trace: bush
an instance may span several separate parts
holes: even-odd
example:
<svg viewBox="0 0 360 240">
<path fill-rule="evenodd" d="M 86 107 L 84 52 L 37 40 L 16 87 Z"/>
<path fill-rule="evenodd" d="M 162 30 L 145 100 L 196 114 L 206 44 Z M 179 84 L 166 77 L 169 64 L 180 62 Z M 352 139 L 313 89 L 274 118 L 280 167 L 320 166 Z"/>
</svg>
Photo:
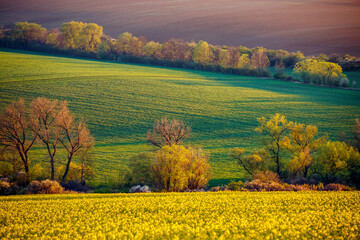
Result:
<svg viewBox="0 0 360 240">
<path fill-rule="evenodd" d="M 278 174 L 274 172 L 270 171 L 263 171 L 265 172 L 260 172 L 256 173 L 253 177 L 254 180 L 259 180 L 263 182 L 269 182 L 267 183 L 274 182 L 279 183 L 281 182 Z"/>
<path fill-rule="evenodd" d="M 340 82 L 340 87 L 349 87 L 349 85 L 350 81 L 346 78 L 342 78 Z"/>
<path fill-rule="evenodd" d="M 244 183 L 242 181 L 238 181 L 238 182 L 232 180 L 228 185 L 229 188 L 234 191 L 239 191 L 244 187 Z"/>
<path fill-rule="evenodd" d="M 277 79 L 283 80 L 287 78 L 286 74 L 285 74 L 281 72 L 277 72 L 274 74 L 274 78 Z"/>
<path fill-rule="evenodd" d="M 10 183 L 9 183 L 5 181 L 0 181 L 0 195 L 8 195 L 11 189 L 10 188 Z"/>
<path fill-rule="evenodd" d="M 333 183 L 329 183 L 331 184 L 327 184 L 324 188 L 325 191 L 350 191 L 351 189 L 351 188 L 345 185 L 341 184 Z"/>
<path fill-rule="evenodd" d="M 59 194 L 64 192 L 64 188 L 56 181 L 52 181 L 48 179 L 47 179 L 43 181 L 38 181 L 36 180 L 31 182 L 28 186 L 26 192 L 29 194 Z"/>
<path fill-rule="evenodd" d="M 288 76 L 283 80 L 290 82 L 294 81 L 294 80 L 293 76 Z"/>
<path fill-rule="evenodd" d="M 65 189 L 67 191 L 83 192 L 85 193 L 89 191 L 91 189 L 84 183 L 79 183 L 81 182 L 74 180 L 76 181 L 70 181 L 62 185 Z"/>
<path fill-rule="evenodd" d="M 226 185 L 221 185 L 223 186 L 219 186 L 213 187 L 209 190 L 213 192 L 224 191 L 228 191 L 231 189 Z"/>
</svg>

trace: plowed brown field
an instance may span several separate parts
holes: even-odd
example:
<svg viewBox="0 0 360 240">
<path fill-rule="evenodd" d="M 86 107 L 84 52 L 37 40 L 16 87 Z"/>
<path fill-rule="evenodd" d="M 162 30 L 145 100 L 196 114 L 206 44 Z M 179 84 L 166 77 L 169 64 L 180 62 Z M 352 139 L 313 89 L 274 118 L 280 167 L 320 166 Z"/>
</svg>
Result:
<svg viewBox="0 0 360 240">
<path fill-rule="evenodd" d="M 74 20 L 88 22 L 94 22 L 104 27 L 105 33 L 115 37 L 120 33 L 128 31 L 136 35 L 143 35 L 148 39 L 162 41 L 172 38 L 181 38 L 187 40 L 205 40 L 213 44 L 242 45 L 249 47 L 262 46 L 275 49 L 300 50 L 307 54 L 334 53 L 360 55 L 360 0 L 230 0 L 124 0 L 22 0 L 0 0 L 0 24 L 11 24 L 17 21 L 29 21 L 39 23 L 49 29 L 59 27 L 62 22 Z"/>
</svg>

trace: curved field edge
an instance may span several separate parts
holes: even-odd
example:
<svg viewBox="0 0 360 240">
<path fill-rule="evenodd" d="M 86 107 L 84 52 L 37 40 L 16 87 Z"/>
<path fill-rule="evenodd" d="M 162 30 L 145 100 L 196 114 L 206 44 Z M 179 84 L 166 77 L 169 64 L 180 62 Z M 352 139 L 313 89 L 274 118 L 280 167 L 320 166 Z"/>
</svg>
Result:
<svg viewBox="0 0 360 240">
<path fill-rule="evenodd" d="M 0 107 L 3 108 L 18 97 L 23 97 L 28 102 L 39 96 L 44 96 L 51 99 L 68 100 L 71 111 L 77 116 L 84 118 L 96 140 L 94 155 L 96 175 L 95 183 L 106 183 L 117 178 L 130 157 L 142 151 L 155 150 L 146 143 L 145 135 L 155 120 L 164 116 L 180 119 L 190 124 L 193 130 L 192 137 L 185 143 L 195 146 L 200 146 L 210 153 L 210 161 L 213 168 L 213 181 L 243 177 L 242 172 L 228 156 L 229 150 L 234 147 L 243 147 L 250 151 L 260 146 L 260 141 L 254 129 L 257 125 L 256 118 L 280 113 L 286 116 L 289 120 L 318 126 L 321 134 L 327 134 L 334 140 L 343 131 L 351 131 L 354 120 L 360 114 L 360 91 L 324 88 L 274 80 L 187 70 L 155 67 L 62 57 L 19 51 L 9 51 L 2 49 L 0 53 Z M 30 158 L 35 162 L 46 160 L 46 153 L 37 147 Z M 58 162 L 62 160 L 61 151 L 58 156 Z"/>
<path fill-rule="evenodd" d="M 360 192 L 206 192 L 202 193 L 161 193 L 139 194 L 86 194 L 64 195 L 28 195 L 9 197 L 0 197 L 0 239 L 52 239 L 56 238 L 65 239 L 138 239 L 287 239 L 320 239 L 324 238 L 339 239 L 359 239 L 360 221 Z"/>
</svg>

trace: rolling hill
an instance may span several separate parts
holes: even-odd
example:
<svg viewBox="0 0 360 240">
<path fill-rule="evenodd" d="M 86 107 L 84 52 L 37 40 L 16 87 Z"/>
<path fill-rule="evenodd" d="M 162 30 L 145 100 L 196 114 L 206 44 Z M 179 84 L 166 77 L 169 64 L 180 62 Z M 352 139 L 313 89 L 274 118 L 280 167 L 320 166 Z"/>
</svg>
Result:
<svg viewBox="0 0 360 240">
<path fill-rule="evenodd" d="M 328 134 L 331 139 L 336 139 L 339 133 L 351 130 L 355 118 L 360 116 L 360 91 L 326 88 L 274 80 L 212 73 L 197 71 L 165 68 L 62 57 L 29 52 L 0 49 L 0 109 L 22 96 L 28 102 L 39 96 L 68 101 L 70 110 L 78 117 L 85 119 L 91 132 L 96 139 L 96 144 L 94 152 L 95 167 L 97 175 L 95 182 L 102 183 L 115 180 L 130 157 L 140 152 L 154 150 L 146 142 L 146 133 L 152 126 L 155 120 L 165 116 L 182 120 L 191 125 L 193 132 L 192 137 L 185 143 L 195 146 L 200 146 L 210 153 L 210 161 L 213 168 L 213 178 L 215 182 L 233 178 L 241 178 L 243 175 L 233 160 L 228 157 L 229 150 L 234 147 L 243 147 L 250 151 L 260 146 L 260 141 L 254 129 L 257 125 L 256 117 L 264 116 L 268 117 L 276 113 L 284 114 L 289 120 L 318 126 L 321 134 Z M 31 158 L 34 162 L 43 160 L 47 157 L 38 147 Z"/>
</svg>

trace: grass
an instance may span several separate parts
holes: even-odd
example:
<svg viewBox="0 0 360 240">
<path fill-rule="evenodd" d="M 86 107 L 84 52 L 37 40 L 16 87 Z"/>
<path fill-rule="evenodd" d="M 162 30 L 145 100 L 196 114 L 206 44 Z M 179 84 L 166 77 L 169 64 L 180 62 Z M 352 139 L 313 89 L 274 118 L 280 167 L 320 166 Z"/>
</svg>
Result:
<svg viewBox="0 0 360 240">
<path fill-rule="evenodd" d="M 360 192 L 209 192 L 202 193 L 161 193 L 139 194 L 95 194 L 55 195 L 29 195 L 5 197 L 0 197 L 0 239 L 7 239 L 181 239 L 359 239 L 360 213 Z"/>
<path fill-rule="evenodd" d="M 145 134 L 151 128 L 155 120 L 164 116 L 180 119 L 190 124 L 193 130 L 192 137 L 186 143 L 196 146 L 200 146 L 211 153 L 210 159 L 214 174 L 214 181 L 220 182 L 223 180 L 243 177 L 243 173 L 228 156 L 229 150 L 234 147 L 244 147 L 249 151 L 260 147 L 260 141 L 254 129 L 257 125 L 256 117 L 264 116 L 268 117 L 276 113 L 281 113 L 290 120 L 318 126 L 321 134 L 328 134 L 331 139 L 336 139 L 339 133 L 351 130 L 354 120 L 360 114 L 360 92 L 356 91 L 318 87 L 267 79 L 195 71 L 88 60 L 1 49 L 0 54 L 0 109 L 4 108 L 12 101 L 22 97 L 28 102 L 39 96 L 68 101 L 71 111 L 77 116 L 85 119 L 96 141 L 94 156 L 97 177 L 94 182 L 105 183 L 115 179 L 131 156 L 140 152 L 154 149 L 146 143 Z M 32 156 L 33 161 L 43 160 L 47 157 L 39 148 Z"/>
</svg>

